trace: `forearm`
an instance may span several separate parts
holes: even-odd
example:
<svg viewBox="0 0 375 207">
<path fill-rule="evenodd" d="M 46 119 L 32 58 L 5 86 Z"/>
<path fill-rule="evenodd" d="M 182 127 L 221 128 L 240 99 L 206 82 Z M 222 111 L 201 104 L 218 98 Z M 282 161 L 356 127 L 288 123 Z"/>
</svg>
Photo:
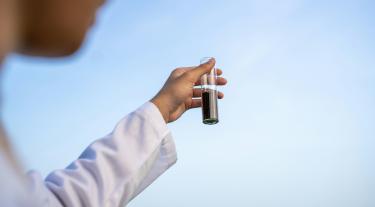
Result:
<svg viewBox="0 0 375 207">
<path fill-rule="evenodd" d="M 81 156 L 64 170 L 58 170 L 50 174 L 45 181 L 47 188 L 63 206 L 119 206 L 127 203 L 173 164 L 176 160 L 176 154 L 175 149 L 171 135 L 159 111 L 152 103 L 147 103 L 136 111 L 125 117 L 108 136 L 93 143 L 83 152 Z"/>
</svg>

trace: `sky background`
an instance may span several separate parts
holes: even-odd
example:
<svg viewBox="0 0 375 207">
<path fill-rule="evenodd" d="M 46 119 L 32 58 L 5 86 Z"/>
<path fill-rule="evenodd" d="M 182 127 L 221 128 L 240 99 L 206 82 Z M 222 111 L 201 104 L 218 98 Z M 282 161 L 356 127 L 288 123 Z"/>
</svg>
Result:
<svg viewBox="0 0 375 207">
<path fill-rule="evenodd" d="M 147 101 L 156 93 L 175 67 L 197 65 L 201 57 L 214 56 L 230 83 L 222 90 L 227 96 L 219 103 L 220 123 L 214 127 L 201 124 L 201 110 L 188 112 L 178 121 L 169 125 L 176 140 L 179 162 L 174 166 L 128 206 L 133 207 L 187 207 L 226 206 L 247 207 L 371 207 L 375 206 L 375 26 L 375 1 L 286 0 L 282 1 L 258 0 L 207 1 L 190 0 L 126 1 L 112 0 L 100 11 L 97 21 L 82 49 L 75 56 L 65 59 L 49 60 L 12 55 L 6 61 L 2 75 L 2 115 L 9 134 L 26 170 L 36 169 L 46 176 L 51 170 L 66 167 L 92 141 L 109 133 L 121 118 Z"/>
</svg>

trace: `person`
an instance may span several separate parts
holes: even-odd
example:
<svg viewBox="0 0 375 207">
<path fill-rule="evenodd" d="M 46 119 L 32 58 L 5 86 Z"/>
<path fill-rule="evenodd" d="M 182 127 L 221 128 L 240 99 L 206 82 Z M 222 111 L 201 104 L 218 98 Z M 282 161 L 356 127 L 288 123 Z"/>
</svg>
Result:
<svg viewBox="0 0 375 207">
<path fill-rule="evenodd" d="M 187 110 L 201 106 L 201 91 L 193 86 L 200 85 L 199 80 L 202 75 L 208 72 L 215 64 L 216 60 L 212 59 L 208 62 L 198 66 L 177 68 L 173 71 L 163 87 L 152 99 L 122 119 L 108 135 L 91 143 L 76 160 L 64 169 L 54 171 L 43 180 L 39 173 L 32 171 L 24 175 L 11 148 L 4 130 L 0 129 L 0 206 L 8 207 L 19 206 L 37 207 L 54 206 L 91 206 L 95 207 L 118 206 L 124 206 L 155 180 L 172 165 L 176 162 L 176 151 L 172 136 L 166 124 L 176 120 Z M 0 0 L 0 62 L 4 59 L 9 52 L 16 52 L 33 56 L 56 57 L 69 56 L 79 49 L 87 31 L 94 22 L 96 10 L 103 4 L 104 0 Z M 227 80 L 219 76 L 217 85 L 225 85 Z M 219 92 L 218 97 L 223 99 L 223 93 Z M 223 71 L 217 70 L 220 76 Z"/>
</svg>

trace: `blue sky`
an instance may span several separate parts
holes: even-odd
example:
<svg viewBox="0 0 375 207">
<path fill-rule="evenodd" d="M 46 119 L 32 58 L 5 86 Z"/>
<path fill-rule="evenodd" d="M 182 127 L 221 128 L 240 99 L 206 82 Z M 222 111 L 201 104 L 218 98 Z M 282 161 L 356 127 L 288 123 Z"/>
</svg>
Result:
<svg viewBox="0 0 375 207">
<path fill-rule="evenodd" d="M 235 206 L 239 207 L 310 206 L 342 207 L 375 206 L 375 168 L 374 164 L 375 152 L 375 58 L 375 16 L 373 12 L 375 4 L 371 1 L 325 1 L 289 0 L 285 1 L 255 0 L 209 1 L 171 1 L 164 0 L 149 2 L 109 1 L 100 13 L 97 22 L 80 52 L 72 58 L 53 60 L 27 58 L 15 55 L 9 57 L 2 73 L 3 118 L 14 145 L 26 169 L 36 169 L 46 176 L 51 170 L 64 167 L 74 160 L 89 143 L 111 131 L 118 120 L 151 98 L 161 87 L 171 70 L 179 66 L 197 65 L 201 57 L 214 56 L 230 82 L 223 90 L 227 97 L 219 103 L 220 115 L 220 124 L 213 126 L 201 125 L 201 112 L 197 110 L 189 112 L 177 122 L 169 125 L 176 140 L 179 157 L 178 163 L 128 206 L 134 207 L 153 206 L 173 207 L 178 206 Z"/>
</svg>

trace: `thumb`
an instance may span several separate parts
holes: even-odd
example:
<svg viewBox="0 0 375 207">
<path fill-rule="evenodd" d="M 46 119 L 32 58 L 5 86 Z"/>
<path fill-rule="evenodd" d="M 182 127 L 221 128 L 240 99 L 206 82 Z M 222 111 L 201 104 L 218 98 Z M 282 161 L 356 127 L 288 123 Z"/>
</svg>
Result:
<svg viewBox="0 0 375 207">
<path fill-rule="evenodd" d="M 214 58 L 211 58 L 210 60 L 205 63 L 202 64 L 187 72 L 185 74 L 190 80 L 191 81 L 195 83 L 197 81 L 198 81 L 201 76 L 207 73 L 208 73 L 214 68 L 216 61 Z"/>
</svg>

